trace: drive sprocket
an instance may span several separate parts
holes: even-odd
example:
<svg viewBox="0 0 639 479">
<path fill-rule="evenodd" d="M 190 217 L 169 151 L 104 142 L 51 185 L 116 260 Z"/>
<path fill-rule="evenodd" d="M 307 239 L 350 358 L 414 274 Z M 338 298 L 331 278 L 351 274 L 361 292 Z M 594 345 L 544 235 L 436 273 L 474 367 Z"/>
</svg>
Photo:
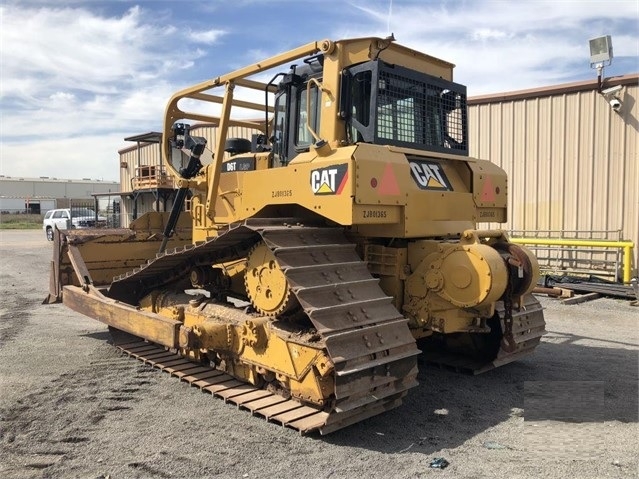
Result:
<svg viewBox="0 0 639 479">
<path fill-rule="evenodd" d="M 292 312 L 300 306 L 296 298 L 291 292 L 287 279 L 271 249 L 263 242 L 258 242 L 250 251 L 247 256 L 247 267 L 245 275 L 245 286 L 247 295 L 255 309 L 266 316 L 275 317 Z"/>
</svg>

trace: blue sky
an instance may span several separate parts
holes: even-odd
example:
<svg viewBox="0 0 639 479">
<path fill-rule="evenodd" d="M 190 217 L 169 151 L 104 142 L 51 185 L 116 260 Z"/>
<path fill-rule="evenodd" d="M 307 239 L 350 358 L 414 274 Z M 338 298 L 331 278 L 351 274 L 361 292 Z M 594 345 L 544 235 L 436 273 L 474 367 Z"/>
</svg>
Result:
<svg viewBox="0 0 639 479">
<path fill-rule="evenodd" d="M 118 149 L 128 146 L 123 137 L 161 128 L 163 108 L 174 91 L 314 40 L 369 36 L 386 36 L 392 32 L 400 43 L 456 64 L 455 81 L 467 85 L 470 96 L 523 89 L 596 78 L 589 65 L 588 39 L 610 33 L 616 58 L 605 71 L 606 77 L 639 72 L 639 3 L 635 0 L 586 1 L 568 0 L 323 0 L 224 0 L 194 1 L 0 0 L 0 173 L 6 176 L 76 178 L 119 180 Z"/>
</svg>

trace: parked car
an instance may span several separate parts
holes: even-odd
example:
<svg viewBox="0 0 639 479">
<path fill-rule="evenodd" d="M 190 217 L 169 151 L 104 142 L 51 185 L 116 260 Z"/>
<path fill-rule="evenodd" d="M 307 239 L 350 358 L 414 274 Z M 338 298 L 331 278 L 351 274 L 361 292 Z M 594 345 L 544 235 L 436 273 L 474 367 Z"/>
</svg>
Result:
<svg viewBox="0 0 639 479">
<path fill-rule="evenodd" d="M 97 223 L 96 220 L 96 215 L 95 211 L 89 208 L 67 208 L 65 209 L 55 209 L 47 211 L 43 220 L 43 229 L 49 242 L 53 240 L 53 230 L 56 225 L 59 230 L 69 229 L 98 227 L 106 225 L 106 218 L 102 216 L 97 216 Z"/>
</svg>

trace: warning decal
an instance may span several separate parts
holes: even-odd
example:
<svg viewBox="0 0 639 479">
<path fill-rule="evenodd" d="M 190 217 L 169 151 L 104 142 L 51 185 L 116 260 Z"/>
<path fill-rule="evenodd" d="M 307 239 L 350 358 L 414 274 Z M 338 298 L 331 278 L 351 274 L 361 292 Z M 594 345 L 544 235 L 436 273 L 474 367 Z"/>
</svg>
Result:
<svg viewBox="0 0 639 479">
<path fill-rule="evenodd" d="M 454 191 L 440 164 L 435 162 L 411 160 L 409 163 L 411 170 L 411 175 L 420 189 L 425 190 Z"/>
<path fill-rule="evenodd" d="M 387 195 L 400 195 L 400 189 L 392 166 L 389 162 L 385 167 L 383 174 L 381 178 L 378 190 L 380 194 Z"/>
<path fill-rule="evenodd" d="M 485 179 L 483 188 L 481 196 L 481 202 L 494 202 L 496 198 L 495 190 L 490 176 L 487 176 Z"/>
<path fill-rule="evenodd" d="M 348 180 L 348 164 L 342 164 L 325 168 L 317 169 L 311 171 L 310 182 L 312 191 L 316 195 L 330 195 L 341 194 Z"/>
</svg>

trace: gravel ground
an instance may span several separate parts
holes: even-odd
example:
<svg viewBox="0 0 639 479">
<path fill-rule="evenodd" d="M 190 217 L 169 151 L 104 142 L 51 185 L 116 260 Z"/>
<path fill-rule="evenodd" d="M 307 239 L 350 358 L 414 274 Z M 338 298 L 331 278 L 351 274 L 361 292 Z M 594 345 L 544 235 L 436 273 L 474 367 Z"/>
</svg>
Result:
<svg viewBox="0 0 639 479">
<path fill-rule="evenodd" d="M 58 305 L 41 305 L 47 291 L 51 247 L 41 231 L 4 230 L 0 232 L 0 274 L 3 294 L 0 300 L 0 478 L 62 478 L 197 477 L 252 478 L 283 477 L 308 478 L 403 478 L 422 477 L 473 478 L 536 477 L 602 478 L 639 477 L 638 383 L 639 357 L 639 309 L 626 302 L 603 298 L 581 305 L 565 306 L 556 299 L 540 298 L 546 310 L 547 335 L 533 356 L 474 378 L 422 365 L 419 371 L 420 386 L 410 391 L 402 407 L 327 436 L 305 436 L 262 420 L 117 353 L 112 346 L 105 326 Z M 443 470 L 429 468 L 430 461 L 441 456 L 451 463 Z"/>
</svg>

